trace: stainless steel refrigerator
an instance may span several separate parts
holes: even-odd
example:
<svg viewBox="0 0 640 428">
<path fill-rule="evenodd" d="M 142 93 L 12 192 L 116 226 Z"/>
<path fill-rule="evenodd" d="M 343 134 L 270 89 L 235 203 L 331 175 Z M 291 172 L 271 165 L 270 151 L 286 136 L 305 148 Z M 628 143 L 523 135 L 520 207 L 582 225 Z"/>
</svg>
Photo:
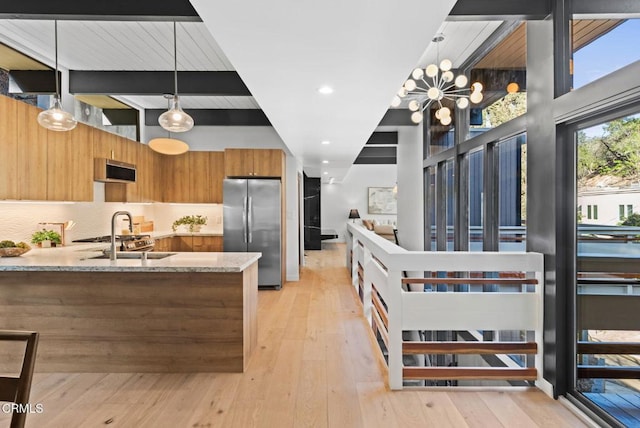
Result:
<svg viewBox="0 0 640 428">
<path fill-rule="evenodd" d="M 223 204 L 224 252 L 261 252 L 262 256 L 258 262 L 258 287 L 273 287 L 280 289 L 282 285 L 281 264 L 281 186 L 279 180 L 261 179 L 225 179 L 223 185 Z"/>
</svg>

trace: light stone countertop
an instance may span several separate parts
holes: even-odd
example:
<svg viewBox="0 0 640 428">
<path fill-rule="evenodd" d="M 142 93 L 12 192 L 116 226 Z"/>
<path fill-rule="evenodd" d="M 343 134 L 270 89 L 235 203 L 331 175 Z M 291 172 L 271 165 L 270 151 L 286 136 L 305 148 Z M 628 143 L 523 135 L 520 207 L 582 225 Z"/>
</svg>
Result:
<svg viewBox="0 0 640 428">
<path fill-rule="evenodd" d="M 119 259 L 113 262 L 108 259 L 94 259 L 90 258 L 102 254 L 101 250 L 109 247 L 109 244 L 95 243 L 77 244 L 54 248 L 35 248 L 19 257 L 0 257 L 0 271 L 75 271 L 84 272 L 88 271 L 123 272 L 241 272 L 257 261 L 261 257 L 261 253 L 245 253 L 223 252 L 219 253 L 193 252 L 177 252 L 167 258 L 146 260 L 136 259 Z"/>
</svg>

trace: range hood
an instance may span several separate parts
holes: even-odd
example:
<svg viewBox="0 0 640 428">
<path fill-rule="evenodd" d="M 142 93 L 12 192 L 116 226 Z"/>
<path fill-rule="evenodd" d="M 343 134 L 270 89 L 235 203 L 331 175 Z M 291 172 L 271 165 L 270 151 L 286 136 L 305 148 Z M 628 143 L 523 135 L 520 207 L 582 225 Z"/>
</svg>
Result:
<svg viewBox="0 0 640 428">
<path fill-rule="evenodd" d="M 136 165 L 105 158 L 94 158 L 94 181 L 105 182 L 130 183 L 135 183 L 137 176 Z"/>
</svg>

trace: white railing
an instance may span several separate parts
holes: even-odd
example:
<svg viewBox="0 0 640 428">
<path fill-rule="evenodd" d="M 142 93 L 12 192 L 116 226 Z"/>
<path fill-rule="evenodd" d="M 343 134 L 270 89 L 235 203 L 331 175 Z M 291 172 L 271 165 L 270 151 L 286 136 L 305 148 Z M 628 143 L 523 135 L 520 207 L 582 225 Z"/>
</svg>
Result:
<svg viewBox="0 0 640 428">
<path fill-rule="evenodd" d="M 548 394 L 552 393 L 550 384 L 543 379 L 543 255 L 538 253 L 472 252 L 435 252 L 407 251 L 380 237 L 359 225 L 347 224 L 347 265 L 351 268 L 353 285 L 362 302 L 364 314 L 375 332 L 379 332 L 388 352 L 388 381 L 391 389 L 403 389 L 403 379 L 482 379 L 531 380 Z M 519 354 L 524 353 L 535 354 L 534 367 L 514 369 L 478 368 L 438 368 L 432 367 L 410 368 L 403 366 L 403 354 Z M 532 332 L 533 341 L 526 343 L 462 342 L 403 342 L 402 331 L 485 331 L 518 330 Z M 451 284 L 462 284 L 471 291 L 459 292 L 411 292 L 410 284 L 439 284 L 453 290 Z M 514 291 L 481 292 L 483 286 L 470 284 L 519 284 Z M 426 272 L 435 273 L 432 277 L 411 279 L 403 278 L 403 272 Z M 495 278 L 496 273 L 516 274 L 509 279 Z"/>
</svg>

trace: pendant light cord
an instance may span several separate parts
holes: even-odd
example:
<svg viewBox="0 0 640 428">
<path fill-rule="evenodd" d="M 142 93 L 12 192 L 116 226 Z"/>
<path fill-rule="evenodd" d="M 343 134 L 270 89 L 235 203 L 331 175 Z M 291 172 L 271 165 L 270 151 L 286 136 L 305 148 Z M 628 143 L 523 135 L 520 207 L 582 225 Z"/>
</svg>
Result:
<svg viewBox="0 0 640 428">
<path fill-rule="evenodd" d="M 177 97 L 178 95 L 178 83 L 177 62 L 177 47 L 176 26 L 176 21 L 174 21 L 173 24 L 174 47 L 174 96 Z"/>
<path fill-rule="evenodd" d="M 61 97 L 58 78 L 58 27 L 57 20 L 54 20 L 54 34 L 55 56 L 55 75 L 54 75 L 56 87 L 56 97 L 59 101 Z"/>
</svg>

